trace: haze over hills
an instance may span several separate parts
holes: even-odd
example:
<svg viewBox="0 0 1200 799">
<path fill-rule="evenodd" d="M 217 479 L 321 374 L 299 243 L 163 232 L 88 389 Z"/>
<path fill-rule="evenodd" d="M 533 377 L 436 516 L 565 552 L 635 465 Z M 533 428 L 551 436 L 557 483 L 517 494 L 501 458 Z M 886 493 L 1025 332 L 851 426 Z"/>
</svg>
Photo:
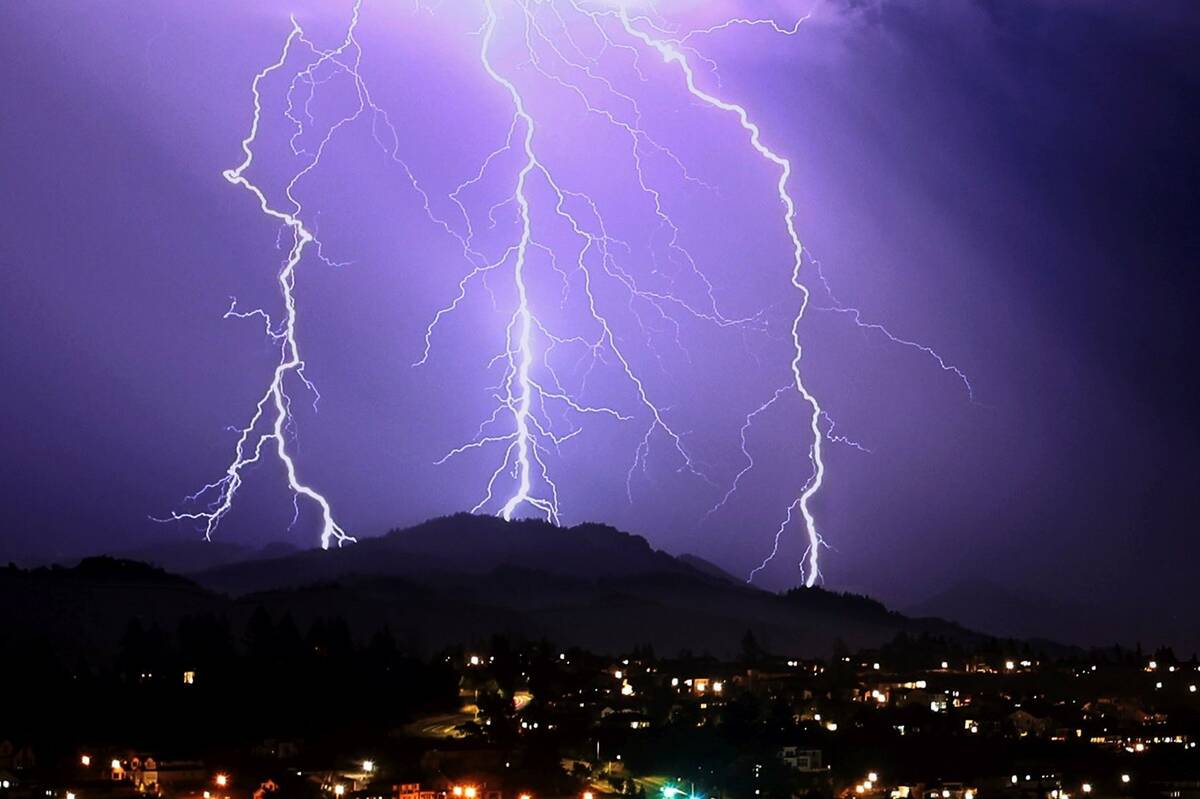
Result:
<svg viewBox="0 0 1200 799">
<path fill-rule="evenodd" d="M 1040 594 L 1020 591 L 984 578 L 965 580 L 940 591 L 919 603 L 903 608 L 907 615 L 950 618 L 973 629 L 999 637 L 1053 639 L 1067 644 L 1084 647 L 1108 646 L 1116 643 L 1131 646 L 1139 643 L 1153 647 L 1168 641 L 1175 642 L 1179 655 L 1190 655 L 1198 644 L 1193 601 L 1163 606 L 1154 620 L 1153 629 L 1147 629 L 1149 622 L 1134 606 L 1112 602 L 1109 596 L 1099 603 L 1089 604 L 1050 598 Z"/>
<path fill-rule="evenodd" d="M 168 541 L 110 553 L 106 553 L 115 558 L 137 561 L 156 566 L 170 572 L 185 574 L 232 564 L 283 557 L 300 551 L 298 547 L 284 542 L 270 543 L 260 549 L 232 542 L 220 541 L 206 541 L 197 537 L 184 540 Z"/>
<path fill-rule="evenodd" d="M 1086 607 L 1051 602 L 1045 598 L 1021 593 L 985 579 L 960 582 L 912 606 L 905 608 L 905 612 L 917 615 L 944 615 L 992 635 L 1019 637 L 1058 637 L 1073 643 L 1087 643 L 1092 631 L 1087 623 L 1088 612 Z M 1069 638 L 1064 631 L 1072 631 Z"/>
<path fill-rule="evenodd" d="M 719 591 L 745 586 L 744 580 L 695 555 L 672 556 L 653 549 L 645 540 L 600 524 L 584 524 L 571 528 L 558 528 L 534 521 L 508 523 L 493 517 L 463 514 L 433 520 L 334 551 L 303 550 L 283 541 L 256 548 L 232 542 L 174 539 L 110 554 L 114 557 L 148 563 L 175 574 L 192 576 L 198 584 L 234 598 L 262 591 L 296 589 L 316 583 L 360 584 L 372 576 L 403 580 L 430 589 L 436 597 L 473 575 L 452 599 L 461 603 L 467 596 L 483 607 L 493 606 L 502 594 L 486 594 L 484 587 L 495 588 L 493 572 L 536 573 L 524 596 L 503 599 L 526 608 L 555 578 L 584 583 L 624 578 L 671 575 L 723 584 Z M 923 601 L 900 608 L 909 618 L 941 618 L 990 636 L 1055 641 L 1074 646 L 1161 644 L 1161 628 L 1178 628 L 1169 640 L 1183 642 L 1188 653 L 1189 621 L 1168 607 L 1158 616 L 1156 631 L 1143 630 L 1145 622 L 1134 613 L 1053 599 L 1010 588 L 984 578 L 972 578 L 938 591 Z M 571 601 L 584 602 L 578 593 Z"/>
<path fill-rule="evenodd" d="M 321 618 L 343 617 L 358 636 L 388 626 L 406 647 L 421 654 L 501 633 L 616 653 L 650 643 L 663 654 L 687 651 L 725 656 L 736 653 L 747 630 L 769 651 L 796 656 L 827 656 L 837 645 L 859 648 L 883 645 L 900 633 L 933 635 L 967 644 L 983 638 L 958 625 L 935 619 L 913 619 L 890 611 L 871 599 L 819 590 L 800 590 L 778 595 L 748 586 L 698 557 L 673 557 L 651 547 L 644 538 L 592 523 L 566 529 L 535 521 L 506 522 L 493 517 L 463 514 L 434 520 L 340 549 L 287 552 L 272 558 L 258 551 L 223 550 L 250 558 L 213 566 L 203 561 L 185 577 L 134 562 L 102 558 L 84 560 L 77 568 L 0 569 L 0 627 L 10 639 L 23 636 L 78 651 L 111 649 L 132 617 L 168 628 L 185 616 L 206 613 L 225 615 L 236 625 L 261 605 L 277 617 L 289 613 L 301 627 Z"/>
</svg>

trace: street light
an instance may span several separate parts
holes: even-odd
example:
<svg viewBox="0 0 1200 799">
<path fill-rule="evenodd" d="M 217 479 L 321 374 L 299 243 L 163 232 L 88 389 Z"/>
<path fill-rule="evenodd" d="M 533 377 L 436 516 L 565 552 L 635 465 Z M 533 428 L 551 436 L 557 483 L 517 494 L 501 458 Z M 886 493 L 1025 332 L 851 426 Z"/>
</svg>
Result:
<svg viewBox="0 0 1200 799">
<path fill-rule="evenodd" d="M 375 763 L 371 760 L 365 760 L 362 765 L 363 771 L 366 773 L 373 773 L 375 769 Z"/>
<path fill-rule="evenodd" d="M 345 791 L 345 785 L 339 784 L 334 787 L 334 793 L 336 796 L 340 796 L 344 795 Z"/>
<path fill-rule="evenodd" d="M 90 755 L 83 754 L 80 759 L 81 765 L 85 767 L 90 767 L 91 763 L 91 759 Z"/>
<path fill-rule="evenodd" d="M 227 775 L 222 773 L 223 774 L 217 774 L 215 778 L 215 784 L 219 787 L 225 787 L 228 785 L 229 779 Z"/>
</svg>

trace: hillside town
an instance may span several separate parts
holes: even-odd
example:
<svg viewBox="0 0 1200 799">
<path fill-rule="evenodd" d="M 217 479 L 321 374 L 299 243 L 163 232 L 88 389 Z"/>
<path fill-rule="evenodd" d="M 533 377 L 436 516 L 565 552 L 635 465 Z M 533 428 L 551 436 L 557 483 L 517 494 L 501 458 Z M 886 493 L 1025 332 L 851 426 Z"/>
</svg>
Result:
<svg viewBox="0 0 1200 799">
<path fill-rule="evenodd" d="M 502 637 L 440 653 L 418 673 L 380 654 L 383 644 L 337 652 L 309 636 L 318 658 L 374 663 L 379 675 L 348 670 L 332 708 L 316 684 L 287 698 L 301 713 L 310 703 L 329 731 L 280 722 L 208 724 L 202 737 L 187 735 L 188 713 L 220 716 L 222 700 L 255 705 L 258 689 L 229 695 L 230 672 L 220 675 L 221 692 L 206 689 L 205 668 L 120 672 L 106 685 L 112 714 L 137 716 L 119 737 L 104 738 L 92 724 L 84 741 L 64 727 L 53 741 L 0 737 L 0 798 L 88 799 L 147 795 L 188 799 L 257 799 L 270 796 L 375 799 L 786 799 L 1086 799 L 1149 797 L 1200 798 L 1200 662 L 1163 649 L 1152 653 L 1126 649 L 1046 654 L 1021 643 L 994 641 L 971 652 L 942 641 L 898 639 L 886 647 L 809 661 L 768 654 L 748 632 L 739 657 L 725 661 L 685 652 L 667 659 L 645 648 L 614 658 L 539 642 L 516 643 Z M 377 713 L 389 690 L 427 696 L 407 710 Z M 261 653 L 233 658 L 254 685 Z M 266 671 L 290 667 L 276 659 Z"/>
</svg>

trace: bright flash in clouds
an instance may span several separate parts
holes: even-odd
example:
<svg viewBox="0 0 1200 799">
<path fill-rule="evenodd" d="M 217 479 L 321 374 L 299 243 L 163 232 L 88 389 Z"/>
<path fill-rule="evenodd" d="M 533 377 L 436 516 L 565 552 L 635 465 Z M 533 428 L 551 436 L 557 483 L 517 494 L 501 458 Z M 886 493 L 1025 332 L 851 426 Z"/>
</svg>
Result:
<svg viewBox="0 0 1200 799">
<path fill-rule="evenodd" d="M 445 330 L 481 293 L 505 319 L 497 340 L 483 340 L 491 409 L 429 468 L 464 459 L 490 459 L 480 475 L 473 511 L 561 522 L 570 505 L 560 454 L 619 429 L 634 432 L 621 477 L 628 502 L 638 501 L 653 469 L 671 469 L 710 494 L 708 516 L 723 512 L 754 474 L 754 426 L 766 417 L 791 419 L 789 435 L 771 446 L 801 451 L 808 470 L 789 476 L 793 497 L 778 508 L 772 530 L 763 530 L 764 558 L 750 578 L 770 563 L 793 525 L 806 543 L 800 571 L 806 586 L 818 582 L 824 541 L 814 505 L 827 480 L 826 446 L 835 443 L 870 452 L 840 430 L 806 378 L 804 319 L 819 309 L 927 357 L 973 392 L 965 373 L 927 345 L 899 336 L 834 298 L 802 244 L 793 163 L 786 130 L 764 130 L 751 103 L 722 89 L 717 64 L 704 53 L 706 43 L 724 37 L 800 37 L 814 9 L 753 4 L 627 3 L 568 0 L 481 0 L 452 9 L 473 19 L 465 40 L 472 42 L 480 80 L 506 104 L 504 136 L 466 168 L 448 196 L 434 196 L 423 187 L 421 164 L 403 154 L 403 131 L 422 124 L 421 110 L 381 108 L 363 75 L 364 50 L 358 36 L 367 14 L 356 0 L 337 44 L 323 48 L 294 17 L 279 53 L 250 82 L 249 130 L 241 143 L 242 160 L 223 175 L 281 235 L 287 254 L 277 278 L 281 311 L 242 307 L 233 299 L 225 317 L 257 323 L 279 357 L 249 418 L 237 427 L 232 456 L 218 479 L 202 487 L 172 519 L 197 523 L 208 539 L 232 510 L 249 468 L 270 457 L 282 464 L 298 517 L 302 503 L 319 510 L 322 547 L 354 541 L 336 520 L 330 499 L 302 479 L 294 448 L 293 396 L 300 391 L 318 399 L 301 350 L 303 323 L 295 301 L 304 271 L 334 264 L 297 192 L 351 127 L 368 128 L 375 143 L 420 199 L 432 235 L 447 237 L 464 264 L 455 288 L 430 314 L 411 367 L 422 370 L 438 360 Z M 651 84 L 713 123 L 723 146 L 762 165 L 742 190 L 757 193 L 774 258 L 752 266 L 778 276 L 781 291 L 756 310 L 733 311 L 703 254 L 689 246 L 688 201 L 680 187 L 716 192 L 679 153 L 692 132 L 684 122 L 650 122 L 639 98 Z M 730 337 L 761 362 L 772 309 L 786 308 L 788 355 L 772 361 L 774 386 L 748 406 L 732 451 L 733 475 L 698 456 L 682 410 L 690 398 L 669 377 L 675 365 L 702 361 L 704 348 L 688 339 L 695 327 Z M 561 141 L 574 135 L 541 98 L 548 89 L 607 130 L 621 145 L 621 159 L 579 148 L 574 158 L 599 160 L 598 168 L 622 175 L 629 192 L 618 203 L 577 183 L 577 170 L 561 159 Z M 280 191 L 264 188 L 253 175 L 267 89 L 281 92 L 296 167 Z M 643 209 L 653 233 L 649 258 L 621 236 L 619 220 Z M 313 113 L 313 99 L 336 87 L 351 97 L 332 121 Z M 415 2 L 403 25 L 449 13 L 444 4 Z M 481 209 L 479 198 L 497 185 L 503 189 Z M 813 305 L 813 285 L 821 287 L 822 307 Z"/>
</svg>

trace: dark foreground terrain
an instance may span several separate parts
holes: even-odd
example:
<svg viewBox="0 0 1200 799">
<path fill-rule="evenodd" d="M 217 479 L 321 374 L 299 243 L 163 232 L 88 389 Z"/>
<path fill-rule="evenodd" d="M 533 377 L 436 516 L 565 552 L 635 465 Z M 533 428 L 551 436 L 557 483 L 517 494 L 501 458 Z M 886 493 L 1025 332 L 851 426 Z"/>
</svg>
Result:
<svg viewBox="0 0 1200 799">
<path fill-rule="evenodd" d="M 797 657 L 827 655 L 836 647 L 875 647 L 900 633 L 937 635 L 963 641 L 981 637 L 941 620 L 906 618 L 867 598 L 805 589 L 779 595 L 752 588 L 696 557 L 677 558 L 652 549 L 644 539 L 596 524 L 563 529 L 535 521 L 508 523 L 494 518 L 458 514 L 336 550 L 286 551 L 280 557 L 225 549 L 221 564 L 193 570 L 187 564 L 212 562 L 203 542 L 137 553 L 150 563 L 104 558 L 86 559 L 76 567 L 0 571 L 0 628 L 12 645 L 27 646 L 37 642 L 77 657 L 109 658 L 131 617 L 171 630 L 188 615 L 216 614 L 241 624 L 259 606 L 276 616 L 288 614 L 303 628 L 321 618 L 342 617 L 357 638 L 387 626 L 408 651 L 426 655 L 445 646 L 503 634 L 614 653 L 651 643 L 662 652 L 686 650 L 729 656 L 749 629 L 771 650 Z"/>
<path fill-rule="evenodd" d="M 1083 795 L 1187 799 L 1200 791 L 1200 663 L 1167 650 L 1111 649 L 1086 651 L 1045 642 L 992 638 L 941 620 L 905 617 L 863 597 L 808 589 L 776 595 L 747 586 L 702 560 L 656 553 L 643 539 L 595 524 L 565 529 L 457 515 L 331 552 L 223 550 L 189 571 L 189 546 L 141 553 L 186 575 L 125 558 L 93 557 L 72 566 L 0 570 L 0 797 L 176 796 L 390 796 L 406 799 L 541 799 L 608 795 L 745 799 L 804 796 L 855 799 L 1083 799 Z"/>
</svg>

